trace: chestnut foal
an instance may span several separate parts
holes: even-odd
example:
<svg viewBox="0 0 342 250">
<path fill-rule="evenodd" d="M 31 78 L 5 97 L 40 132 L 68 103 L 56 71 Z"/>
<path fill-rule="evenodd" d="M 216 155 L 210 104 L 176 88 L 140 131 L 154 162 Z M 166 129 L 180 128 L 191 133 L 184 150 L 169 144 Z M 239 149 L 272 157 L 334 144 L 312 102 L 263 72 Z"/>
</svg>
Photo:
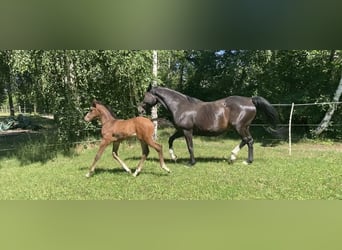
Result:
<svg viewBox="0 0 342 250">
<path fill-rule="evenodd" d="M 162 146 L 153 140 L 154 129 L 154 125 L 149 119 L 142 117 L 137 117 L 126 120 L 119 119 L 115 119 L 111 112 L 102 104 L 94 99 L 91 109 L 83 119 L 88 122 L 96 118 L 100 119 L 102 126 L 101 132 L 102 138 L 99 149 L 89 170 L 85 177 L 90 177 L 94 174 L 97 161 L 99 160 L 105 149 L 112 141 L 113 143 L 112 155 L 128 173 L 132 173 L 125 163 L 118 157 L 118 151 L 120 143 L 127 138 L 135 136 L 140 140 L 142 151 L 142 156 L 137 168 L 133 174 L 133 176 L 137 176 L 141 171 L 144 163 L 149 153 L 149 145 L 158 152 L 161 168 L 168 172 L 170 172 L 165 163 L 163 157 Z"/>
</svg>

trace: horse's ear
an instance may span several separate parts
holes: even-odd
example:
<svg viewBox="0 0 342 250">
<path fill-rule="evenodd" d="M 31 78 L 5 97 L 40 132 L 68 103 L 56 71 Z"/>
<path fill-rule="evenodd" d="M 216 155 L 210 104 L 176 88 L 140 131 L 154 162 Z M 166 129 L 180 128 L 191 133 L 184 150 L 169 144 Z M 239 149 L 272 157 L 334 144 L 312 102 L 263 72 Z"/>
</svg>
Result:
<svg viewBox="0 0 342 250">
<path fill-rule="evenodd" d="M 96 104 L 99 102 L 95 99 L 93 99 L 92 104 L 93 107 L 96 107 Z"/>
</svg>

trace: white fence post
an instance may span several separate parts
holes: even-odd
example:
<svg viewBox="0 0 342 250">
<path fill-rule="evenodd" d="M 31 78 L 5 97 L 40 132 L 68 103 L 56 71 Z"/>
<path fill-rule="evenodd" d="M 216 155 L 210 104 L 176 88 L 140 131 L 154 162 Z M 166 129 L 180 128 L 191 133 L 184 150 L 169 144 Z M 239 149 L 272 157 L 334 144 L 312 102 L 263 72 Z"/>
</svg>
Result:
<svg viewBox="0 0 342 250">
<path fill-rule="evenodd" d="M 289 121 L 289 154 L 291 157 L 292 153 L 292 148 L 291 135 L 292 119 L 293 112 L 294 108 L 294 103 L 292 103 L 291 108 L 290 116 Z"/>
</svg>

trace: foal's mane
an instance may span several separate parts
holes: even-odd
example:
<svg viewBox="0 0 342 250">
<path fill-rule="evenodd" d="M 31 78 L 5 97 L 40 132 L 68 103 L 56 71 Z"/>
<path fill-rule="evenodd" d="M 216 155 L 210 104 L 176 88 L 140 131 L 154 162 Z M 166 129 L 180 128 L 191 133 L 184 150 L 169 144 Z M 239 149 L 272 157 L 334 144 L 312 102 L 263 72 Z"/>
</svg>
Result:
<svg viewBox="0 0 342 250">
<path fill-rule="evenodd" d="M 113 117 L 113 118 L 117 118 L 115 114 L 111 109 L 110 107 L 106 105 L 99 101 L 95 100 L 93 100 L 92 105 L 95 109 L 97 104 L 100 105 L 101 105 L 107 109 Z"/>
</svg>

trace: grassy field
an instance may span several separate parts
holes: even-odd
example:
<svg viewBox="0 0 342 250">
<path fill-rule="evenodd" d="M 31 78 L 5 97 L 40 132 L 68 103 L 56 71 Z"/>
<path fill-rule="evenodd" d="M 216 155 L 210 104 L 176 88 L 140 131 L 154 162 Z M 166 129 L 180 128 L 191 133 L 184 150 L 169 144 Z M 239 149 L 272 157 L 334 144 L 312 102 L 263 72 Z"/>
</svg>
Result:
<svg viewBox="0 0 342 250">
<path fill-rule="evenodd" d="M 247 166 L 241 163 L 247 156 L 247 148 L 242 149 L 237 160 L 232 166 L 227 163 L 230 152 L 240 141 L 233 139 L 229 139 L 225 137 L 213 138 L 196 137 L 194 141 L 197 164 L 193 167 L 187 167 L 188 154 L 184 139 L 176 140 L 174 145 L 175 151 L 179 158 L 176 163 L 171 161 L 167 149 L 167 138 L 173 130 L 167 129 L 160 132 L 161 136 L 159 140 L 164 146 L 164 154 L 166 162 L 172 173 L 168 174 L 160 169 L 156 151 L 152 150 L 139 177 L 130 176 L 113 160 L 109 146 L 98 163 L 96 173 L 92 178 L 87 179 L 85 175 L 97 151 L 97 145 L 79 145 L 73 153 L 67 156 L 56 152 L 39 140 L 35 139 L 35 135 L 26 135 L 31 144 L 24 144 L 13 154 L 0 154 L 0 199 L 5 200 L 17 199 L 26 200 L 99 200 L 107 199 L 114 200 L 249 200 L 260 199 L 275 200 L 342 199 L 342 144 L 330 142 L 302 142 L 294 144 L 291 158 L 288 153 L 288 146 L 285 142 L 275 146 L 264 146 L 256 140 L 255 147 L 255 160 L 253 164 Z M 120 145 L 119 155 L 130 168 L 135 169 L 140 157 L 140 144 L 133 140 Z"/>
</svg>

